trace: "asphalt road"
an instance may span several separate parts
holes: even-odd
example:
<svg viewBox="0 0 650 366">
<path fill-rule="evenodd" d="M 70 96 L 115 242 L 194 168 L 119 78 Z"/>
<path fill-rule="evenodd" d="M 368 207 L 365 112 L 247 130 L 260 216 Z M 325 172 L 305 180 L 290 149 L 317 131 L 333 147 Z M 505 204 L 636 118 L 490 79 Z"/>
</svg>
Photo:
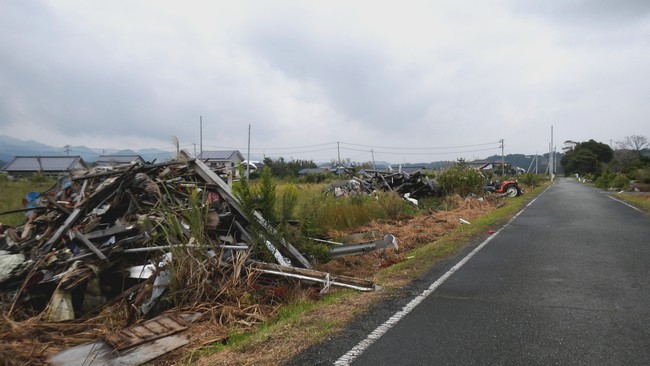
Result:
<svg viewBox="0 0 650 366">
<path fill-rule="evenodd" d="M 290 361 L 289 365 L 330 365 L 334 363 L 362 365 L 650 365 L 650 217 L 610 198 L 601 191 L 568 179 L 560 179 L 411 311 L 392 326 L 377 340 L 368 343 L 367 336 L 460 261 L 475 245 L 431 270 L 425 277 L 394 295 L 351 324 L 345 331 L 312 348 Z M 364 340 L 368 346 L 353 356 L 348 352 Z"/>
</svg>

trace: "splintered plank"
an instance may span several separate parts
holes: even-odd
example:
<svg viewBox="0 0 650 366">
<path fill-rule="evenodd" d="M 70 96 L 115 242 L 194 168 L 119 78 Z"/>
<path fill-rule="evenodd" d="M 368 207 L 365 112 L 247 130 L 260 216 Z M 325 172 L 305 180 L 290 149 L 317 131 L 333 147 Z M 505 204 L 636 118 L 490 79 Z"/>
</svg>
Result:
<svg viewBox="0 0 650 366">
<path fill-rule="evenodd" d="M 107 343 L 114 347 L 115 351 L 119 351 L 171 335 L 187 329 L 189 324 L 201 314 L 195 313 L 185 313 L 183 314 L 173 314 L 163 315 L 147 321 L 122 330 L 118 332 L 107 335 L 104 338 Z"/>
</svg>

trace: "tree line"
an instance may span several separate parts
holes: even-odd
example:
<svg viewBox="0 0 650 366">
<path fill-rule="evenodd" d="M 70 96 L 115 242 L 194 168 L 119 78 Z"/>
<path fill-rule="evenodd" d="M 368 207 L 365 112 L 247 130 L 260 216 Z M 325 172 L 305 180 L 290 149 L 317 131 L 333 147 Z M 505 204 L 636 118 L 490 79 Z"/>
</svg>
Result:
<svg viewBox="0 0 650 366">
<path fill-rule="evenodd" d="M 596 181 L 597 185 L 607 188 L 614 186 L 626 189 L 632 179 L 641 183 L 650 184 L 650 152 L 648 140 L 645 136 L 633 135 L 625 137 L 622 141 L 617 141 L 615 149 L 604 143 L 591 140 L 579 143 L 562 157 L 561 163 L 566 175 L 575 174 Z"/>
</svg>

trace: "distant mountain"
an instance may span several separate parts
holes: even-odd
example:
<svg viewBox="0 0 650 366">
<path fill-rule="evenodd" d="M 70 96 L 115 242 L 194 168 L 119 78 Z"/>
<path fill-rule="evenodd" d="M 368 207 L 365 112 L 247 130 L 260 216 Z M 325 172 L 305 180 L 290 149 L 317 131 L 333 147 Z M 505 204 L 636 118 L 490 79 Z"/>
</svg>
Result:
<svg viewBox="0 0 650 366">
<path fill-rule="evenodd" d="M 168 151 L 156 149 L 143 149 L 138 151 L 128 150 L 105 149 L 91 148 L 84 146 L 53 147 L 36 141 L 30 140 L 26 141 L 4 135 L 0 135 L 0 168 L 10 161 L 16 156 L 35 155 L 49 155 L 53 156 L 74 155 L 79 155 L 87 162 L 95 162 L 100 155 L 110 154 L 113 155 L 141 155 L 144 160 L 149 162 L 153 161 L 160 162 L 166 161 L 174 157 L 174 153 Z"/>
<path fill-rule="evenodd" d="M 32 140 L 26 141 L 17 139 L 4 135 L 0 135 L 0 160 L 7 162 L 13 159 L 14 156 L 19 155 L 65 155 L 65 151 L 61 148 L 53 147 Z"/>
</svg>

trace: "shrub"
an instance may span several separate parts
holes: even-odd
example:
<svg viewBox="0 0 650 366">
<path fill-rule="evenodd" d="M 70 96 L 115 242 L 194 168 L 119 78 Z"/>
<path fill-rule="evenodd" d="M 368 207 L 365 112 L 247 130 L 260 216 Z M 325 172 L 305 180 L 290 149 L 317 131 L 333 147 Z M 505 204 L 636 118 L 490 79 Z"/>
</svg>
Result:
<svg viewBox="0 0 650 366">
<path fill-rule="evenodd" d="M 281 223 L 286 224 L 287 221 L 293 218 L 293 214 L 297 205 L 298 201 L 298 191 L 294 185 L 289 184 L 285 189 L 281 196 L 279 212 L 280 211 L 279 219 Z"/>
<path fill-rule="evenodd" d="M 276 192 L 276 184 L 271 176 L 270 169 L 265 165 L 261 175 L 261 185 L 258 192 L 259 198 L 259 211 L 269 223 L 277 223 L 275 212 Z"/>
<path fill-rule="evenodd" d="M 310 173 L 306 174 L 303 178 L 304 183 L 323 183 L 331 180 L 335 178 L 334 174 L 328 171 L 324 172 L 318 173 Z"/>
<path fill-rule="evenodd" d="M 595 185 L 600 188 L 605 189 L 611 187 L 615 177 L 616 177 L 616 174 L 612 172 L 605 172 L 599 176 L 595 181 Z"/>
<path fill-rule="evenodd" d="M 479 171 L 463 165 L 457 165 L 444 171 L 437 176 L 437 180 L 445 195 L 450 195 L 457 194 L 464 197 L 471 193 L 478 194 L 482 194 L 485 180 Z"/>
<path fill-rule="evenodd" d="M 630 179 L 625 175 L 621 173 L 618 173 L 612 181 L 610 186 L 618 189 L 622 189 L 626 190 L 629 189 Z"/>
<path fill-rule="evenodd" d="M 527 185 L 534 188 L 540 185 L 541 179 L 540 175 L 532 173 L 526 173 L 521 176 L 518 180 L 523 184 Z"/>
<path fill-rule="evenodd" d="M 638 182 L 646 184 L 650 184 L 650 168 L 643 168 L 637 170 L 636 178 Z"/>
</svg>

